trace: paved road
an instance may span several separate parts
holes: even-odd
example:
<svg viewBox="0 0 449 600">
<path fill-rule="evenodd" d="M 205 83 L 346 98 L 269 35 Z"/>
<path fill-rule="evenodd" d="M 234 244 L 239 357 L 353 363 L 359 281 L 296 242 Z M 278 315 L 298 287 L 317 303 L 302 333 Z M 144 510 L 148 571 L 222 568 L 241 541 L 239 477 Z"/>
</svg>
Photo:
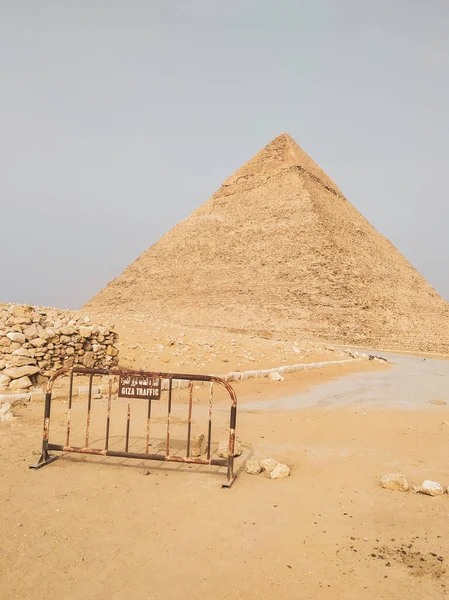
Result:
<svg viewBox="0 0 449 600">
<path fill-rule="evenodd" d="M 377 372 L 369 372 L 352 374 L 324 384 L 314 386 L 307 392 L 275 400 L 245 402 L 239 405 L 239 411 L 258 410 L 293 410 L 316 406 L 337 406 L 357 404 L 366 408 L 386 408 L 403 409 L 432 408 L 432 402 L 449 402 L 449 360 L 421 358 L 384 353 L 378 353 L 393 363 L 389 370 Z"/>
</svg>

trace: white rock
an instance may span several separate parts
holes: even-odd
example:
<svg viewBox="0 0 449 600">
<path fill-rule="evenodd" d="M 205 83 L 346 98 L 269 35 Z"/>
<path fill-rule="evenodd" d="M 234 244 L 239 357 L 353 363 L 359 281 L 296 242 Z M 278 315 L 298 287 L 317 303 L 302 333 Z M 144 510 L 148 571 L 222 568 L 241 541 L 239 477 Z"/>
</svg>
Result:
<svg viewBox="0 0 449 600">
<path fill-rule="evenodd" d="M 24 348 L 21 348 L 14 350 L 12 353 L 13 356 L 21 356 L 28 357 L 32 358 L 32 355 L 29 349 Z"/>
<path fill-rule="evenodd" d="M 33 366 L 29 366 L 15 367 L 9 368 L 4 370 L 4 374 L 13 379 L 17 379 L 22 377 L 27 376 L 33 375 L 39 372 L 39 368 L 37 366 Z"/>
<path fill-rule="evenodd" d="M 218 447 L 218 455 L 223 458 L 228 458 L 229 454 L 229 441 L 220 441 Z M 235 440 L 234 449 L 234 457 L 239 456 L 242 454 L 241 444 L 239 440 Z"/>
<path fill-rule="evenodd" d="M 194 457 L 200 457 L 201 455 L 205 453 L 205 438 L 204 434 L 200 434 L 195 436 L 192 443 L 191 456 Z"/>
<path fill-rule="evenodd" d="M 17 332 L 9 332 L 11 333 L 7 333 L 6 337 L 10 339 L 12 342 L 16 342 L 22 344 L 26 342 L 26 338 L 24 334 Z"/>
<path fill-rule="evenodd" d="M 242 379 L 242 373 L 240 372 L 231 372 L 227 374 L 228 381 L 237 381 Z"/>
<path fill-rule="evenodd" d="M 83 326 L 79 328 L 79 335 L 83 338 L 87 338 L 91 336 L 92 334 L 92 327 L 87 327 Z"/>
<path fill-rule="evenodd" d="M 89 391 L 89 386 L 78 386 L 77 391 L 79 396 L 80 395 L 88 395 Z M 92 394 L 95 395 L 102 395 L 102 386 L 100 385 L 93 384 L 92 387 Z"/>
<path fill-rule="evenodd" d="M 10 383 L 9 388 L 12 390 L 17 390 L 26 389 L 32 386 L 32 383 L 28 376 L 23 376 L 23 377 L 16 379 L 15 379 Z"/>
<path fill-rule="evenodd" d="M 218 455 L 223 458 L 228 458 L 229 454 L 228 445 L 228 441 L 220 441 L 218 447 Z"/>
<path fill-rule="evenodd" d="M 7 388 L 9 385 L 11 381 L 11 378 L 3 373 L 0 373 L 0 388 Z"/>
<path fill-rule="evenodd" d="M 4 422 L 12 420 L 14 416 L 12 411 L 11 406 L 9 403 L 5 403 L 0 406 L 0 422 Z"/>
<path fill-rule="evenodd" d="M 419 493 L 427 495 L 434 496 L 443 495 L 444 491 L 441 485 L 434 481 L 426 480 L 415 490 Z"/>
<path fill-rule="evenodd" d="M 14 355 L 14 353 L 11 357 L 11 363 L 13 367 L 20 367 L 30 365 L 36 365 L 36 359 L 30 357 L 19 355 Z"/>
<path fill-rule="evenodd" d="M 389 489 L 395 491 L 406 491 L 409 489 L 409 485 L 404 475 L 397 473 L 392 473 L 385 475 L 381 478 L 380 485 L 382 488 Z"/>
<path fill-rule="evenodd" d="M 258 461 L 254 459 L 251 459 L 246 461 L 245 465 L 245 469 L 246 473 L 251 474 L 257 475 L 258 474 L 262 471 L 259 461 Z"/>
<path fill-rule="evenodd" d="M 19 393 L 17 394 L 0 394 L 0 405 L 6 403 L 13 407 L 16 406 L 28 403 L 31 399 L 31 393 Z"/>
<path fill-rule="evenodd" d="M 290 470 L 288 466 L 284 464 L 280 463 L 278 463 L 275 468 L 271 471 L 270 476 L 271 479 L 282 479 L 288 477 L 290 474 Z"/>
<path fill-rule="evenodd" d="M 31 340 L 37 337 L 38 337 L 38 329 L 36 325 L 36 324 L 31 325 L 31 326 L 24 328 L 23 332 L 27 340 Z"/>
<path fill-rule="evenodd" d="M 285 379 L 276 371 L 271 371 L 269 374 L 269 378 L 274 381 L 281 381 Z"/>
<path fill-rule="evenodd" d="M 274 470 L 279 463 L 278 462 L 278 461 L 272 458 L 267 458 L 260 461 L 260 465 L 263 471 L 267 472 L 269 474 Z"/>
<path fill-rule="evenodd" d="M 94 365 L 95 364 L 94 353 L 89 351 L 90 352 L 86 352 L 83 358 L 83 365 L 88 368 L 92 368 Z"/>
</svg>

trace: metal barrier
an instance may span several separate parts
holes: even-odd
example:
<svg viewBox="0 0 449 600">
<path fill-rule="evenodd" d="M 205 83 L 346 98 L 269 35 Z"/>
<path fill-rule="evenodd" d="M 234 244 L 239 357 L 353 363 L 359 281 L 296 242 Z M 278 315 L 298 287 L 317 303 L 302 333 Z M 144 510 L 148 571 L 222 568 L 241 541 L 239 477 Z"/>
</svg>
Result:
<svg viewBox="0 0 449 600">
<path fill-rule="evenodd" d="M 138 370 L 102 369 L 89 369 L 77 367 L 67 367 L 59 370 L 49 379 L 46 390 L 43 430 L 42 453 L 37 463 L 29 467 L 37 470 L 60 457 L 49 453 L 53 451 L 113 457 L 140 459 L 227 467 L 227 482 L 221 487 L 230 487 L 235 480 L 234 467 L 234 457 L 237 399 L 235 392 L 230 384 L 219 377 L 206 375 L 148 372 Z M 228 459 L 211 458 L 212 408 L 214 393 L 214 383 L 224 387 L 231 401 L 229 426 Z M 207 444 L 204 458 L 191 456 L 191 438 L 193 395 L 194 382 L 210 382 L 210 387 L 208 407 Z M 188 389 L 187 450 L 185 456 L 170 454 L 170 419 L 172 411 L 172 398 L 175 387 Z M 59 377 L 69 374 L 68 404 L 66 438 L 65 444 L 54 444 L 49 441 L 53 384 Z M 103 448 L 94 448 L 89 446 L 89 439 L 93 392 L 93 379 L 96 375 L 108 377 L 108 388 L 105 431 L 105 442 Z M 72 407 L 74 392 L 74 374 L 87 375 L 89 379 L 84 447 L 70 445 Z M 167 392 L 167 422 L 164 454 L 149 453 L 150 439 L 151 411 L 153 400 L 159 401 L 164 387 Z M 117 398 L 128 398 L 124 451 L 109 449 L 111 414 L 114 380 L 118 376 Z M 129 440 L 131 415 L 130 398 L 147 402 L 145 452 L 129 452 Z"/>
</svg>

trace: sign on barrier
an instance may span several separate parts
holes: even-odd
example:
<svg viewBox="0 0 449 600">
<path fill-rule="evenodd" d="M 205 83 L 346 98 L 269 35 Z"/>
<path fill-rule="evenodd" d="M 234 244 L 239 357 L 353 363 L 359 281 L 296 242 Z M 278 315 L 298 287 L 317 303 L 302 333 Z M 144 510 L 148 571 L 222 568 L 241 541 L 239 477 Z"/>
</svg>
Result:
<svg viewBox="0 0 449 600">
<path fill-rule="evenodd" d="M 127 374 L 129 375 L 119 375 L 118 397 L 133 398 L 159 399 L 161 392 L 161 379 L 157 377 L 140 376 Z"/>
<path fill-rule="evenodd" d="M 49 379 L 46 390 L 43 431 L 42 452 L 39 461 L 29 468 L 38 469 L 56 460 L 59 456 L 50 454 L 51 451 L 136 459 L 161 461 L 227 467 L 227 479 L 223 487 L 230 487 L 235 480 L 234 467 L 234 458 L 237 399 L 235 392 L 229 383 L 218 377 L 210 375 L 182 374 L 113 369 L 109 370 L 74 367 L 66 367 L 58 371 Z M 227 459 L 212 457 L 211 446 L 214 388 L 217 385 L 225 389 L 230 402 L 228 450 Z M 52 395 L 55 381 L 67 375 L 70 377 L 67 395 L 67 421 L 64 445 L 50 442 L 50 423 L 52 404 Z M 204 452 L 192 456 L 192 416 L 194 401 L 194 387 L 199 389 L 202 383 L 209 383 L 206 432 Z M 94 376 L 106 376 L 108 380 L 108 389 L 105 419 L 103 425 L 104 435 L 102 447 L 96 447 L 89 444 L 94 395 L 93 380 Z M 74 375 L 82 375 L 88 377 L 87 400 L 83 444 L 73 445 L 71 441 L 72 413 L 75 393 L 74 382 Z M 174 389 L 188 388 L 185 454 L 180 453 L 178 439 L 176 452 L 171 450 L 171 435 Z M 152 401 L 156 399 L 159 409 L 162 398 L 162 391 L 166 391 L 166 428 L 163 452 L 150 452 L 152 420 Z M 140 416 L 139 421 L 144 421 L 146 431 L 144 450 L 137 452 L 130 451 L 131 400 L 146 403 L 145 417 Z M 111 447 L 111 411 L 121 397 L 127 400 L 123 451 Z"/>
</svg>

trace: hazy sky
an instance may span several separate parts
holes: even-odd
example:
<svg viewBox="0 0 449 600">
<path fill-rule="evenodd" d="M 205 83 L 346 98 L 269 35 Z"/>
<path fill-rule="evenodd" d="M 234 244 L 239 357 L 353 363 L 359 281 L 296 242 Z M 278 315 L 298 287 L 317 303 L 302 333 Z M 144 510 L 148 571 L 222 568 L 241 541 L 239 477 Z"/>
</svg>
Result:
<svg viewBox="0 0 449 600">
<path fill-rule="evenodd" d="M 208 199 L 221 182 L 278 134 L 286 130 L 334 180 L 345 195 L 381 233 L 388 237 L 441 294 L 449 301 L 449 211 L 447 174 L 449 159 L 449 0 L 126 0 L 0 0 L 0 218 L 0 300 L 78 308 L 163 234 Z"/>
</svg>

